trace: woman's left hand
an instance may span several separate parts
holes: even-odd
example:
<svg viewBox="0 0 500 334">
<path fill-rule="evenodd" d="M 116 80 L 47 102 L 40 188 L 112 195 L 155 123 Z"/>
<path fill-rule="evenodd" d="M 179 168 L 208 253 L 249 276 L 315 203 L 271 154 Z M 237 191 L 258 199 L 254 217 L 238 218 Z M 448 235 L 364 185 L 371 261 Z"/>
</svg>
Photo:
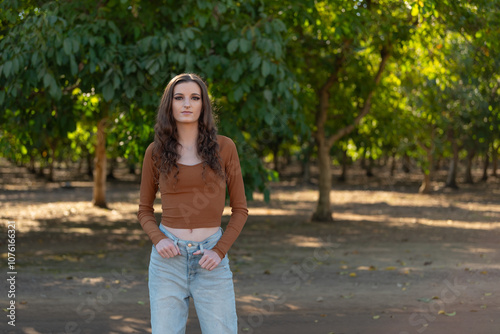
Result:
<svg viewBox="0 0 500 334">
<path fill-rule="evenodd" d="M 214 269 L 218 266 L 221 261 L 221 259 L 217 253 L 215 251 L 211 250 L 204 250 L 203 255 L 199 263 L 201 267 L 201 268 L 206 269 L 210 271 Z M 202 254 L 201 250 L 199 250 L 195 252 L 194 251 L 193 255 L 197 255 Z"/>
</svg>

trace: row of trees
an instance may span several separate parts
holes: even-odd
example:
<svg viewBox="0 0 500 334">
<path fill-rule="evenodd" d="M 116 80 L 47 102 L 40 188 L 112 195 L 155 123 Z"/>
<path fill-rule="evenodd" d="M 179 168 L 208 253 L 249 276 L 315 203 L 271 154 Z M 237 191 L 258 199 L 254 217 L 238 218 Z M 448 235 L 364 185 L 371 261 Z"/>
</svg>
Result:
<svg viewBox="0 0 500 334">
<path fill-rule="evenodd" d="M 173 75 L 183 72 L 197 72 L 207 80 L 219 118 L 219 132 L 233 138 L 238 146 L 249 199 L 255 189 L 268 195 L 267 182 L 277 178 L 277 172 L 264 168 L 261 158 L 297 153 L 305 162 L 316 156 L 320 172 L 319 199 L 313 219 L 324 221 L 332 219 L 330 204 L 332 155 L 339 151 L 346 158 L 413 157 L 423 169 L 422 192 L 429 192 L 433 160 L 441 157 L 451 160 L 447 185 L 456 186 L 457 163 L 464 158 L 469 164 L 475 156 L 490 157 L 495 165 L 500 147 L 499 76 L 499 2 L 483 0 L 394 0 L 324 1 L 302 0 L 268 1 L 155 1 L 128 0 L 103 2 L 87 1 L 26 1 L 1 4 L 0 39 L 0 94 L 1 114 L 0 147 L 3 155 L 19 162 L 51 167 L 58 158 L 69 157 L 75 161 L 96 156 L 94 204 L 105 207 L 106 157 L 125 157 L 132 162 L 140 161 L 145 148 L 152 139 L 156 108 L 165 85 Z"/>
</svg>

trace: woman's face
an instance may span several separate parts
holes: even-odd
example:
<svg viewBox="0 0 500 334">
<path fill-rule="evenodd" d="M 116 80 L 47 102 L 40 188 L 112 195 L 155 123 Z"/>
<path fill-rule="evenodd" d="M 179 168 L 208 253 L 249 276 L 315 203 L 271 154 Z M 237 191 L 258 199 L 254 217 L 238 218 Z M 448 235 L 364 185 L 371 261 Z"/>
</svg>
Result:
<svg viewBox="0 0 500 334">
<path fill-rule="evenodd" d="M 198 122 L 202 108 L 202 101 L 201 90 L 197 83 L 189 81 L 190 82 L 183 82 L 178 84 L 174 87 L 172 107 L 173 116 L 177 123 L 189 123 Z"/>
</svg>

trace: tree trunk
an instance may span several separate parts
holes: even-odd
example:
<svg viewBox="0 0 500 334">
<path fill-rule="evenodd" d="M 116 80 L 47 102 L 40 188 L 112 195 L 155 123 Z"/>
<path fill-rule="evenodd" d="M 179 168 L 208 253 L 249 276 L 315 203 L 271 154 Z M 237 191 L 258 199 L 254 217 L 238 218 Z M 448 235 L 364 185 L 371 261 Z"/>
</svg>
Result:
<svg viewBox="0 0 500 334">
<path fill-rule="evenodd" d="M 431 185 L 433 169 L 434 161 L 433 157 L 434 147 L 434 140 L 435 130 L 433 127 L 431 130 L 431 135 L 430 146 L 428 147 L 423 144 L 419 145 L 426 151 L 427 155 L 427 169 L 424 169 L 424 176 L 423 181 L 419 189 L 419 193 L 424 194 L 432 193 L 432 189 Z"/>
<path fill-rule="evenodd" d="M 419 193 L 424 194 L 428 194 L 432 192 L 431 182 L 432 180 L 432 170 L 433 160 L 432 149 L 428 149 L 427 151 L 428 169 L 424 171 L 424 176 L 423 181 L 419 189 Z"/>
<path fill-rule="evenodd" d="M 111 158 L 110 160 L 109 167 L 110 167 L 107 175 L 107 179 L 110 180 L 116 180 L 116 178 L 114 174 L 114 171 L 116 167 L 117 163 L 117 159 L 115 158 Z"/>
<path fill-rule="evenodd" d="M 456 180 L 458 164 L 459 156 L 459 150 L 458 145 L 454 136 L 452 135 L 448 137 L 451 141 L 453 154 L 452 162 L 451 160 L 448 172 L 447 179 L 445 186 L 450 188 L 457 189 L 458 189 L 458 186 Z"/>
<path fill-rule="evenodd" d="M 405 153 L 402 160 L 403 160 L 402 163 L 403 166 L 402 166 L 404 173 L 408 174 L 409 173 L 411 169 L 410 168 L 411 164 L 410 161 L 410 157 Z"/>
<path fill-rule="evenodd" d="M 274 170 L 279 173 L 280 173 L 280 167 L 278 155 L 279 151 L 279 146 L 280 146 L 278 141 L 276 141 L 272 146 L 273 158 L 274 166 Z"/>
<path fill-rule="evenodd" d="M 105 195 L 106 189 L 106 126 L 107 118 L 103 118 L 98 122 L 97 135 L 97 140 L 96 149 L 94 181 L 93 198 L 93 202 L 94 206 L 103 208 L 107 208 L 106 197 Z"/>
<path fill-rule="evenodd" d="M 392 157 L 390 172 L 390 176 L 393 177 L 394 177 L 395 172 L 396 168 L 396 152 L 393 152 Z"/>
<path fill-rule="evenodd" d="M 35 164 L 35 159 L 33 155 L 30 155 L 30 161 L 28 169 L 31 173 L 36 173 Z"/>
<path fill-rule="evenodd" d="M 51 142 L 49 146 L 50 146 L 50 156 L 48 157 L 49 163 L 49 169 L 48 180 L 51 182 L 55 181 L 54 180 L 54 173 L 55 155 L 55 142 Z"/>
<path fill-rule="evenodd" d="M 465 175 L 465 183 L 472 184 L 473 182 L 472 171 L 471 173 L 472 167 L 473 159 L 475 155 L 475 149 L 471 148 L 468 152 L 467 157 L 467 163 Z"/>
<path fill-rule="evenodd" d="M 347 173 L 348 159 L 347 150 L 342 149 L 342 169 L 341 174 L 338 178 L 339 183 L 340 182 L 344 182 L 346 181 Z"/>
<path fill-rule="evenodd" d="M 330 148 L 326 144 L 326 140 L 324 137 L 323 140 L 318 143 L 319 177 L 319 197 L 317 207 L 315 212 L 312 218 L 313 221 L 333 221 L 332 214 L 330 206 L 330 195 L 332 183 L 331 170 Z"/>
<path fill-rule="evenodd" d="M 90 151 L 86 150 L 87 169 L 87 175 L 91 178 L 93 178 L 94 171 L 93 164 L 92 155 L 91 157 Z"/>
<path fill-rule="evenodd" d="M 360 165 L 361 169 L 365 170 L 366 172 L 366 155 L 367 151 L 365 147 L 363 150 L 363 153 L 360 160 Z"/>
<path fill-rule="evenodd" d="M 488 177 L 487 171 L 489 166 L 489 153 L 487 150 L 485 153 L 483 165 L 483 174 L 481 180 L 482 181 L 487 181 Z"/>
<path fill-rule="evenodd" d="M 374 159 L 370 156 L 368 159 L 368 165 L 366 167 L 366 176 L 369 177 L 373 177 L 374 175 L 373 171 Z"/>
<path fill-rule="evenodd" d="M 135 173 L 135 167 L 136 169 L 135 163 L 131 161 L 129 161 L 128 164 L 129 174 L 134 175 L 135 175 L 136 171 Z"/>
<path fill-rule="evenodd" d="M 497 171 L 498 165 L 498 154 L 499 156 L 498 149 L 500 148 L 500 144 L 497 148 L 492 142 L 492 173 L 491 175 L 495 177 L 498 177 Z"/>
<path fill-rule="evenodd" d="M 381 60 L 371 88 L 359 113 L 351 124 L 342 128 L 330 137 L 326 137 L 325 125 L 327 120 L 327 115 L 329 108 L 330 89 L 334 84 L 338 82 L 338 75 L 343 66 L 347 52 L 343 50 L 336 60 L 335 72 L 331 73 L 324 85 L 318 90 L 319 103 L 317 107 L 316 120 L 317 129 L 315 133 L 316 142 L 318 146 L 319 169 L 320 171 L 319 197 L 317 207 L 312 219 L 314 221 L 333 221 L 330 207 L 331 173 L 331 167 L 330 150 L 334 143 L 346 135 L 352 132 L 364 117 L 368 114 L 371 109 L 371 102 L 376 88 L 379 84 L 385 67 L 390 55 L 390 46 L 384 46 L 381 51 Z M 350 44 L 350 40 L 344 44 L 347 48 Z"/>
<path fill-rule="evenodd" d="M 302 175 L 303 183 L 307 184 L 308 183 L 310 182 L 310 175 L 311 157 L 314 144 L 310 141 L 308 141 L 307 145 L 303 151 L 302 150 L 302 154 L 303 154 L 301 163 L 302 167 Z"/>
<path fill-rule="evenodd" d="M 38 173 L 37 171 L 37 176 L 40 177 L 44 177 L 44 171 L 45 159 L 43 158 L 44 159 L 40 159 L 39 168 Z"/>
</svg>

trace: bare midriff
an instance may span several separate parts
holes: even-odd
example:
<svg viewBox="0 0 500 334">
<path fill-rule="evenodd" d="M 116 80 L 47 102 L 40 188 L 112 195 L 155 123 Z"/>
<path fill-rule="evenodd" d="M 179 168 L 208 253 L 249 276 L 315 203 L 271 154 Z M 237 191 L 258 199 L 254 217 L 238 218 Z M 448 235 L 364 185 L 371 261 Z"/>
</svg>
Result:
<svg viewBox="0 0 500 334">
<path fill-rule="evenodd" d="M 204 240 L 214 234 L 219 230 L 219 227 L 198 228 L 192 229 L 187 229 L 173 228 L 165 226 L 166 229 L 175 236 L 180 239 L 185 240 L 199 242 Z"/>
</svg>

